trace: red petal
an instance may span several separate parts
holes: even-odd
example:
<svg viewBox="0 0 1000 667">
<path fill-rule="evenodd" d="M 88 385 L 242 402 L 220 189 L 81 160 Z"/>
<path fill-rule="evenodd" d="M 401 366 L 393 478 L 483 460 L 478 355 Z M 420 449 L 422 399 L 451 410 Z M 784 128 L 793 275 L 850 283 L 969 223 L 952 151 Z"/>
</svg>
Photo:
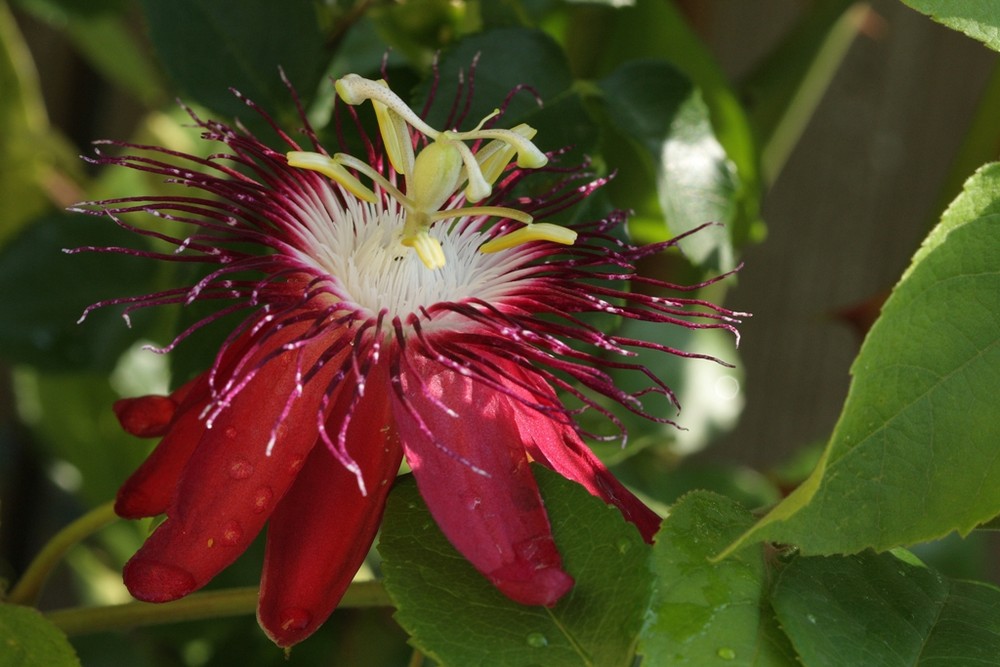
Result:
<svg viewBox="0 0 1000 667">
<path fill-rule="evenodd" d="M 210 392 L 207 372 L 188 382 L 172 392 L 168 400 L 176 405 L 172 421 L 164 438 L 136 471 L 127 479 L 118 492 L 115 505 L 116 514 L 124 518 L 140 518 L 158 515 L 167 511 L 184 468 L 204 434 L 203 412 L 210 398 Z M 225 373 L 231 370 L 254 341 L 253 335 L 246 335 L 233 342 L 226 350 L 220 365 L 220 372 Z"/>
<path fill-rule="evenodd" d="M 645 540 L 651 544 L 661 524 L 661 518 L 621 484 L 581 439 L 571 426 L 557 422 L 541 412 L 527 408 L 514 411 L 520 435 L 532 458 L 585 487 L 591 494 L 617 506 L 625 518 L 636 526 Z M 559 399 L 543 378 L 528 373 L 521 367 L 501 359 L 492 359 L 493 363 L 505 368 L 505 375 L 498 378 L 512 393 L 536 404 L 549 405 L 558 411 Z M 517 379 L 534 389 L 534 394 L 506 379 Z"/>
<path fill-rule="evenodd" d="M 316 630 L 332 613 L 367 554 L 380 523 L 386 496 L 399 469 L 402 453 L 389 410 L 387 374 L 377 369 L 378 377 L 368 377 L 366 394 L 354 408 L 350 408 L 351 392 L 343 391 L 329 414 L 328 427 L 334 435 L 350 409 L 347 439 L 349 451 L 363 472 L 367 496 L 361 494 L 354 474 L 343 466 L 322 443 L 313 449 L 295 483 L 276 508 L 269 524 L 258 616 L 261 625 L 276 644 L 287 647 L 302 641 Z"/>
<path fill-rule="evenodd" d="M 202 436 L 205 427 L 200 415 L 208 398 L 208 384 L 206 375 L 202 375 L 185 385 L 167 399 L 177 405 L 169 430 L 164 438 L 136 471 L 127 479 L 118 492 L 115 505 L 116 514 L 124 518 L 138 518 L 158 515 L 166 511 L 172 499 L 182 471 Z M 179 400 L 180 395 L 184 396 L 183 400 Z"/>
<path fill-rule="evenodd" d="M 139 397 L 120 399 L 113 404 L 113 410 L 123 429 L 129 434 L 143 438 L 163 436 L 167 431 L 173 418 L 177 405 L 171 397 L 159 395 L 148 395 Z"/>
<path fill-rule="evenodd" d="M 281 498 L 294 480 L 317 438 L 317 414 L 329 381 L 339 366 L 337 359 L 323 367 L 292 406 L 284 424 L 295 426 L 282 430 L 270 456 L 265 452 L 272 430 L 295 386 L 299 351 L 291 351 L 270 360 L 218 416 L 211 429 L 206 430 L 183 471 L 167 513 L 167 518 L 126 565 L 123 578 L 132 595 L 141 600 L 157 602 L 180 598 L 205 584 L 246 549 L 273 510 L 273 503 Z M 257 342 L 249 367 L 261 362 L 267 355 L 309 329 L 311 322 L 288 326 Z M 310 342 L 303 348 L 305 364 L 312 363 L 330 344 L 328 339 Z"/>
<path fill-rule="evenodd" d="M 403 373 L 406 405 L 394 396 L 393 407 L 406 455 L 421 493 L 438 524 L 455 547 L 504 594 L 522 604 L 553 605 L 573 586 L 573 579 L 564 572 L 547 517 L 521 441 L 509 398 L 497 391 L 423 358 L 410 361 L 414 374 Z M 407 403 L 431 432 L 421 428 L 406 407 Z M 456 413 L 449 416 L 442 405 Z"/>
</svg>

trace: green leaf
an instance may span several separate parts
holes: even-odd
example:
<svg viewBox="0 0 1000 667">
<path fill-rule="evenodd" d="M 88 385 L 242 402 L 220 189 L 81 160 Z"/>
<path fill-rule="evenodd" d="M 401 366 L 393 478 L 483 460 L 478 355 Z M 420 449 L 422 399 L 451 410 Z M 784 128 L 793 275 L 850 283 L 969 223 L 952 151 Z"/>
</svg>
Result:
<svg viewBox="0 0 1000 667">
<path fill-rule="evenodd" d="M 0 120 L 0 182 L 0 199 L 4 211 L 0 219 L 0 242 L 4 242 L 14 234 L 27 222 L 49 207 L 45 181 L 53 180 L 55 164 L 67 164 L 71 150 L 49 126 L 33 60 L 10 11 L 5 4 L 0 7 Z"/>
<path fill-rule="evenodd" d="M 36 610 L 24 606 L 0 604 L 0 667 L 73 667 L 81 664 L 64 634 L 51 624 Z"/>
<path fill-rule="evenodd" d="M 291 98 L 279 75 L 280 66 L 302 96 L 308 100 L 314 94 L 328 59 L 324 51 L 324 37 L 319 27 L 314 3 L 310 0 L 288 0 L 281 2 L 266 0 L 215 0 L 208 2 L 193 0 L 142 0 L 141 5 L 147 21 L 151 39 L 162 64 L 184 93 L 213 110 L 232 116 L 255 120 L 255 115 L 228 91 L 232 86 L 282 121 L 295 113 Z"/>
<path fill-rule="evenodd" d="M 575 19 L 568 30 L 568 51 L 576 73 L 585 76 L 606 76 L 624 63 L 646 59 L 664 59 L 694 83 L 709 110 L 714 135 L 735 167 L 737 179 L 734 201 L 738 213 L 729 231 L 735 245 L 740 248 L 748 241 L 761 238 L 765 232 L 760 217 L 760 184 L 757 148 L 742 104 L 707 47 L 690 27 L 675 3 L 661 0 L 637 0 L 634 4 L 616 9 L 600 7 L 579 8 L 574 13 Z"/>
<path fill-rule="evenodd" d="M 96 505 L 112 498 L 124 479 L 135 470 L 148 454 L 150 441 L 141 441 L 123 431 L 112 410 L 112 403 L 121 396 L 111 388 L 106 376 L 91 374 L 45 374 L 22 370 L 16 374 L 19 401 L 25 421 L 32 427 L 51 460 L 69 463 L 73 468 L 58 468 L 57 478 L 64 489 L 76 492 L 90 505 Z"/>
<path fill-rule="evenodd" d="M 665 61 L 647 60 L 627 63 L 599 82 L 605 108 L 616 130 L 643 148 L 642 158 L 648 174 L 654 179 L 663 227 L 640 241 L 660 241 L 684 233 L 709 221 L 733 225 L 738 213 L 735 197 L 739 185 L 736 169 L 715 136 L 707 107 L 700 92 L 689 79 Z M 731 236 L 724 227 L 705 229 L 681 243 L 683 251 L 694 263 L 706 266 L 716 273 L 732 269 L 735 263 Z"/>
<path fill-rule="evenodd" d="M 576 579 L 576 585 L 553 609 L 519 605 L 506 598 L 456 552 L 437 527 L 423 503 L 412 479 L 401 480 L 389 497 L 380 542 L 386 589 L 397 607 L 396 620 L 408 631 L 415 645 L 444 666 L 457 667 L 488 664 L 494 667 L 540 665 L 548 667 L 627 667 L 633 664 L 634 647 L 650 595 L 649 550 L 633 526 L 625 522 L 618 511 L 555 473 L 539 467 L 534 468 L 566 570 Z"/>
<path fill-rule="evenodd" d="M 994 0 L 901 0 L 908 6 L 928 15 L 934 20 L 984 43 L 993 50 L 1000 51 L 1000 11 Z"/>
<path fill-rule="evenodd" d="M 563 123 L 551 122 L 547 128 L 540 127 L 538 116 L 551 118 L 549 108 L 575 96 L 567 63 L 559 45 L 543 32 L 524 28 L 499 28 L 476 34 L 461 40 L 443 54 L 438 67 L 438 79 L 433 95 L 434 104 L 427 121 L 435 128 L 445 127 L 456 108 L 464 110 L 464 97 L 459 98 L 460 92 L 468 94 L 468 80 L 472 78 L 472 97 L 462 124 L 463 129 L 474 125 L 503 104 L 511 92 L 521 87 L 529 88 L 511 98 L 500 123 L 501 127 L 510 127 L 520 122 L 528 122 L 540 130 L 534 141 L 543 151 L 559 149 L 571 144 L 593 141 L 586 133 L 592 131 L 591 123 L 579 128 L 580 118 L 574 118 L 570 123 L 562 116 Z M 414 109 L 423 108 L 435 81 L 431 78 L 418 87 L 414 101 Z"/>
<path fill-rule="evenodd" d="M 165 97 L 159 73 L 154 67 L 145 49 L 140 46 L 128 21 L 127 12 L 131 5 L 125 0 L 17 0 L 17 4 L 58 30 L 65 32 L 80 52 L 99 73 L 123 87 L 149 106 L 157 106 Z"/>
<path fill-rule="evenodd" d="M 1000 460 L 996 456 L 1000 427 L 1000 280 L 1000 165 L 989 165 L 978 172 L 926 240 L 883 309 L 852 368 L 853 381 L 840 419 L 819 465 L 810 478 L 733 546 L 755 539 L 795 544 L 808 554 L 857 552 L 871 546 L 879 550 L 934 539 L 956 530 L 963 535 L 1000 512 Z"/>
<path fill-rule="evenodd" d="M 108 370 L 113 366 L 121 352 L 140 336 L 147 317 L 132 317 L 134 329 L 127 328 L 115 308 L 97 310 L 83 324 L 76 323 L 84 308 L 98 301 L 118 296 L 143 293 L 143 285 L 150 285 L 156 266 L 150 261 L 127 256 L 89 253 L 66 255 L 62 249 L 86 246 L 110 246 L 135 244 L 135 239 L 109 221 L 77 216 L 55 214 L 36 220 L 0 252 L 0 309 L 5 315 L 0 321 L 0 350 L 9 361 L 65 372 L 83 368 Z"/>
<path fill-rule="evenodd" d="M 641 636 L 639 650 L 650 664 L 707 666 L 716 665 L 795 665 L 794 657 L 784 651 L 787 642 L 762 611 L 762 600 L 767 588 L 763 548 L 755 545 L 719 563 L 710 563 L 709 558 L 719 549 L 753 524 L 753 516 L 731 499 L 707 492 L 695 492 L 686 496 L 675 505 L 657 537 L 653 553 L 652 568 L 657 578 L 650 614 Z"/>
<path fill-rule="evenodd" d="M 867 552 L 850 557 L 798 558 L 783 570 L 772 593 L 772 604 L 782 625 L 805 664 L 814 667 L 853 665 L 901 667 L 940 665 L 993 665 L 1000 654 L 1000 589 L 983 583 L 950 580 L 929 569 L 904 552 L 901 558 L 889 553 L 878 555 Z"/>
</svg>

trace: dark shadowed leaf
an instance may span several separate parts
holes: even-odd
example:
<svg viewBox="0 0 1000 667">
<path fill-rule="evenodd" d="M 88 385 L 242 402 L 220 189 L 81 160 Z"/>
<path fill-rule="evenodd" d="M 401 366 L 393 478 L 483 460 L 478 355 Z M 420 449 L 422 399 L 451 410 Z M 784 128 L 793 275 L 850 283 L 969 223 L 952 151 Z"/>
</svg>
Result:
<svg viewBox="0 0 1000 667">
<path fill-rule="evenodd" d="M 62 632 L 52 625 L 36 610 L 23 606 L 0 604 L 0 667 L 78 667 L 80 663 L 72 647 Z"/>
<path fill-rule="evenodd" d="M 325 68 L 324 38 L 317 20 L 316 8 L 312 0 L 215 0 L 208 2 L 193 0 L 142 0 L 142 5 L 153 44 L 161 62 L 184 95 L 226 116 L 255 117 L 228 90 L 233 87 L 278 117 L 284 119 L 293 112 L 291 99 L 279 75 L 279 68 L 283 68 L 291 82 L 306 99 L 312 96 Z"/>
<path fill-rule="evenodd" d="M 0 323 L 0 349 L 7 360 L 65 372 L 77 369 L 110 369 L 124 349 L 140 336 L 146 317 L 133 317 L 135 328 L 129 329 L 122 320 L 117 309 L 109 308 L 93 313 L 83 324 L 76 323 L 85 307 L 103 299 L 143 293 L 143 286 L 151 284 L 156 266 L 151 262 L 120 255 L 86 253 L 68 256 L 62 249 L 89 246 L 127 245 L 136 241 L 109 221 L 100 221 L 87 217 L 55 214 L 35 221 L 0 252 L 0 309 L 5 314 Z"/>
<path fill-rule="evenodd" d="M 447 667 L 496 667 L 540 665 L 547 667 L 628 667 L 633 664 L 635 644 L 650 594 L 651 578 L 648 568 L 649 549 L 633 526 L 625 522 L 618 511 L 589 495 L 584 489 L 545 469 L 535 469 L 565 567 L 577 581 L 575 587 L 553 608 L 522 606 L 507 599 L 454 550 L 431 518 L 412 479 L 401 480 L 389 498 L 380 543 L 386 587 L 397 608 L 396 618 L 422 651 Z"/>
<path fill-rule="evenodd" d="M 770 612 L 763 601 L 768 587 L 763 548 L 754 544 L 718 564 L 708 561 L 712 554 L 753 523 L 753 516 L 731 499 L 705 492 L 693 492 L 674 505 L 657 538 L 651 567 L 657 578 L 650 612 L 638 648 L 650 665 L 731 666 L 791 666 L 797 663 L 780 631 L 770 619 Z"/>
<path fill-rule="evenodd" d="M 774 587 L 772 603 L 781 625 L 800 654 L 804 664 L 813 667 L 840 667 L 846 665 L 864 665 L 868 667 L 921 667 L 995 664 L 1000 652 L 1000 590 L 984 583 L 949 580 L 903 552 L 897 555 L 864 553 L 852 556 L 799 558 L 785 568 Z"/>
</svg>

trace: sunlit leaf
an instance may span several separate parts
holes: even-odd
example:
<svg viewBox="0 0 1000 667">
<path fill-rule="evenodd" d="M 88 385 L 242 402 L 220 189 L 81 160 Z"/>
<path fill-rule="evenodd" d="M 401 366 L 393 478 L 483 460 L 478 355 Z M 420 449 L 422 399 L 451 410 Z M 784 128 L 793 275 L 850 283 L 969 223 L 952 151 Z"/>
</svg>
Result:
<svg viewBox="0 0 1000 667">
<path fill-rule="evenodd" d="M 699 91 L 704 105 L 708 108 L 714 135 L 735 167 L 735 190 L 733 198 L 737 213 L 728 232 L 737 248 L 764 235 L 764 226 L 760 219 L 760 189 L 757 148 L 741 101 L 731 87 L 724 73 L 705 44 L 688 24 L 687 20 L 675 3 L 658 0 L 638 0 L 619 8 L 591 8 L 585 12 L 576 12 L 582 19 L 569 27 L 567 49 L 574 64 L 574 70 L 596 78 L 606 76 L 622 65 L 650 59 L 667 61 L 692 82 Z"/>
<path fill-rule="evenodd" d="M 982 42 L 995 51 L 1000 51 L 1000 12 L 994 0 L 901 0 L 907 5 L 930 16 L 934 20 Z"/>
<path fill-rule="evenodd" d="M 978 172 L 927 239 L 883 309 L 852 368 L 853 380 L 844 409 L 823 458 L 811 477 L 736 544 L 763 539 L 795 544 L 808 553 L 846 553 L 873 547 L 880 550 L 937 538 L 955 530 L 962 534 L 1000 513 L 1000 460 L 996 455 L 1000 434 L 1000 393 L 1000 185 L 1000 165 L 991 165 Z"/>
<path fill-rule="evenodd" d="M 390 496 L 380 541 L 386 588 L 397 607 L 396 617 L 422 651 L 447 667 L 487 664 L 498 667 L 538 664 L 548 667 L 627 667 L 633 664 L 634 647 L 650 593 L 649 550 L 633 526 L 625 523 L 617 509 L 608 507 L 577 485 L 541 468 L 535 470 L 566 570 L 576 579 L 576 586 L 552 609 L 519 605 L 506 598 L 454 550 L 433 521 L 410 478 L 399 483 Z"/>
<path fill-rule="evenodd" d="M 639 61 L 625 64 L 600 82 L 604 105 L 617 131 L 643 148 L 642 159 L 655 184 L 663 228 L 642 241 L 661 241 L 683 233 L 708 222 L 716 222 L 731 226 L 738 216 L 736 200 L 738 177 L 735 167 L 715 136 L 707 107 L 700 92 L 687 78 L 665 61 Z M 732 241 L 728 230 L 721 226 L 707 229 L 680 243 L 682 248 L 691 261 L 717 272 L 732 269 L 735 263 Z"/>
</svg>

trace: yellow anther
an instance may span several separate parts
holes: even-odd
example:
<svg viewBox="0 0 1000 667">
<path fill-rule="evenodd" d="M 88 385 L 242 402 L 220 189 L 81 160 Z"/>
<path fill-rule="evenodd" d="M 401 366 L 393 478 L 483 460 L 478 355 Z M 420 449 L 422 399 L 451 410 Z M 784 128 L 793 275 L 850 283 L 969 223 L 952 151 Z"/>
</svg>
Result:
<svg viewBox="0 0 1000 667">
<path fill-rule="evenodd" d="M 372 101 L 384 145 L 391 164 L 398 173 L 409 174 L 414 166 L 414 154 L 412 141 L 406 121 L 399 113 L 382 102 L 374 99 Z M 377 82 L 388 89 L 388 85 L 383 81 Z"/>
<path fill-rule="evenodd" d="M 572 246 L 577 237 L 577 233 L 571 229 L 550 223 L 541 222 L 527 225 L 511 232 L 495 238 L 480 246 L 480 251 L 487 254 L 511 248 L 521 244 L 536 241 L 548 241 Z"/>
<path fill-rule="evenodd" d="M 422 229 L 416 234 L 412 236 L 405 236 L 401 239 L 401 243 L 406 246 L 411 247 L 417 252 L 418 256 L 426 267 L 431 270 L 435 270 L 444 267 L 446 263 L 445 256 L 441 245 L 439 241 L 431 236 L 426 229 Z"/>
<path fill-rule="evenodd" d="M 377 199 L 373 191 L 365 186 L 338 162 L 329 156 L 314 152 L 293 151 L 286 153 L 286 158 L 290 166 L 318 172 L 334 180 L 358 198 L 370 203 L 375 203 Z"/>
<path fill-rule="evenodd" d="M 495 183 L 503 171 L 508 165 L 516 153 L 516 149 L 510 142 L 499 139 L 495 139 L 482 147 L 476 152 L 475 156 L 484 179 L 491 184 Z M 538 132 L 528 124 L 521 124 L 509 130 L 529 140 Z"/>
</svg>

